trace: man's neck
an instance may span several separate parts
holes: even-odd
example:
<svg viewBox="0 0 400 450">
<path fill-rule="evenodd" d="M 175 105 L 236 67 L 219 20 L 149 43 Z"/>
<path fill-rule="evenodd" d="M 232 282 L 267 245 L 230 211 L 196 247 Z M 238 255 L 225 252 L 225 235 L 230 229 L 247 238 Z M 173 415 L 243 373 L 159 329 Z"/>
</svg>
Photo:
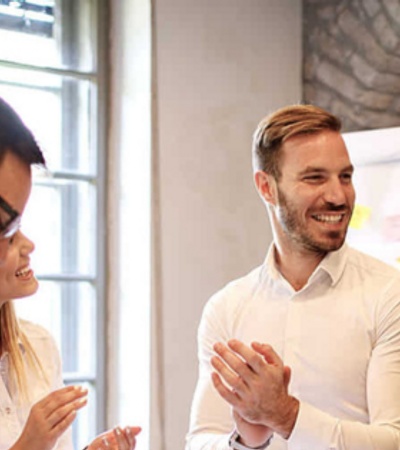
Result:
<svg viewBox="0 0 400 450">
<path fill-rule="evenodd" d="M 296 291 L 300 290 L 307 284 L 308 280 L 316 268 L 325 256 L 325 253 L 320 253 L 302 252 L 290 250 L 284 250 L 275 244 L 275 260 L 278 269 L 282 275 Z"/>
</svg>

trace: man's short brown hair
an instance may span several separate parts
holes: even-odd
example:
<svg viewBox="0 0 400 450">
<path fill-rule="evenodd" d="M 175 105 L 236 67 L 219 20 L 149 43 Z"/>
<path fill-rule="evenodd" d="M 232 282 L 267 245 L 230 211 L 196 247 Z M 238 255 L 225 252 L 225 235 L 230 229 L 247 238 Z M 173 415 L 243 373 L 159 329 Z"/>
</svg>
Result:
<svg viewBox="0 0 400 450">
<path fill-rule="evenodd" d="M 323 109 L 312 105 L 292 105 L 280 109 L 266 117 L 260 122 L 253 136 L 253 165 L 254 171 L 261 170 L 272 175 L 278 181 L 281 175 L 279 164 L 280 160 L 280 149 L 285 141 L 294 136 L 310 134 L 315 134 L 325 130 L 329 130 L 339 132 L 341 128 L 341 123 L 340 119 Z"/>
</svg>

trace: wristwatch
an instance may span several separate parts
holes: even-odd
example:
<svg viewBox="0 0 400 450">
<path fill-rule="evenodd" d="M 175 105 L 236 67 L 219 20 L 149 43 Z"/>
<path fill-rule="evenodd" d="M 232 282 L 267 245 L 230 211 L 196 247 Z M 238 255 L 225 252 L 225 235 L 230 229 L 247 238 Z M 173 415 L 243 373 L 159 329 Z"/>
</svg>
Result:
<svg viewBox="0 0 400 450">
<path fill-rule="evenodd" d="M 238 441 L 240 437 L 239 433 L 235 429 L 230 436 L 229 439 L 229 447 L 234 450 L 262 450 L 269 446 L 271 442 L 273 435 L 271 435 L 265 443 L 260 446 L 256 447 L 248 447 Z"/>
</svg>

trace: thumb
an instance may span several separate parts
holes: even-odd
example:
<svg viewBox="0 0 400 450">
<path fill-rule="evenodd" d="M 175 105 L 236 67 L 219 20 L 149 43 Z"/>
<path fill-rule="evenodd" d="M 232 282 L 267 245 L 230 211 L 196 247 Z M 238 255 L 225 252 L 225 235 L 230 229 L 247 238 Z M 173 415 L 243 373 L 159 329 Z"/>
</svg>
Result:
<svg viewBox="0 0 400 450">
<path fill-rule="evenodd" d="M 289 382 L 290 384 L 291 374 L 291 368 L 288 366 L 284 366 L 283 369 L 283 378 L 285 387 L 288 388 Z"/>
</svg>

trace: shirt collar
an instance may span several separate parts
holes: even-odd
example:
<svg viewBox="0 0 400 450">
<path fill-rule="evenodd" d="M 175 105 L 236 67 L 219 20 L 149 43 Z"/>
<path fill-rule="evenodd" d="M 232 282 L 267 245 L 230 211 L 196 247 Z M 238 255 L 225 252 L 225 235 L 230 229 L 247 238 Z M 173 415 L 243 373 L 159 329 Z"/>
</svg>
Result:
<svg viewBox="0 0 400 450">
<path fill-rule="evenodd" d="M 329 275 L 332 281 L 332 285 L 336 284 L 340 278 L 344 270 L 347 258 L 348 250 L 347 244 L 343 244 L 343 246 L 338 250 L 330 252 L 324 258 L 316 269 L 314 273 L 321 271 L 323 271 Z"/>
<path fill-rule="evenodd" d="M 348 249 L 347 243 L 343 245 L 339 250 L 333 251 L 328 253 L 314 271 L 310 277 L 309 282 L 319 278 L 320 274 L 325 273 L 330 277 L 332 285 L 335 285 L 338 281 L 343 273 L 347 257 Z M 271 243 L 266 256 L 262 273 L 262 276 L 266 276 L 274 280 L 282 279 L 282 276 L 276 265 L 275 256 L 275 247 L 274 243 Z"/>
</svg>

